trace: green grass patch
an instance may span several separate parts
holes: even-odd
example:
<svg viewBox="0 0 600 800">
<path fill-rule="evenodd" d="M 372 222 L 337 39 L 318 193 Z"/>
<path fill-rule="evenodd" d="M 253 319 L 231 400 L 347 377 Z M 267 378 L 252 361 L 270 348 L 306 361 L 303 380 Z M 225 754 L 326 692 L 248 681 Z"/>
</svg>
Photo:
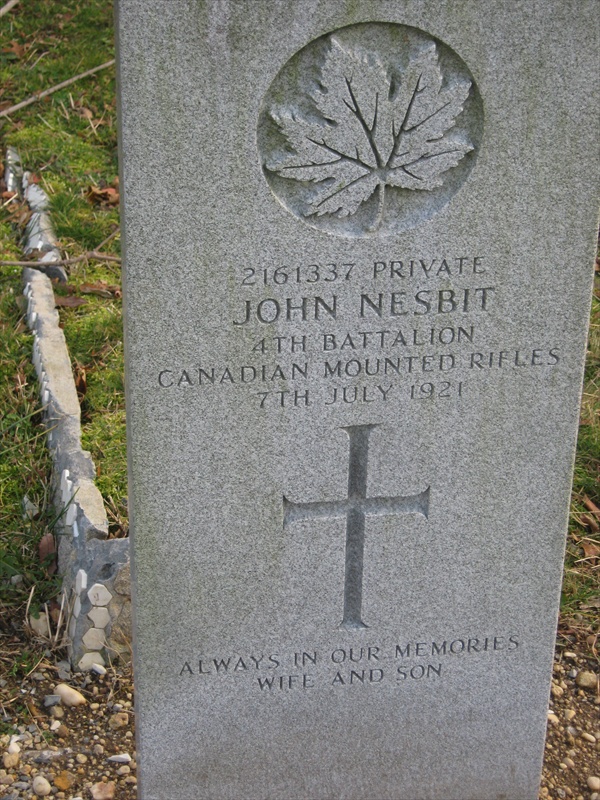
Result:
<svg viewBox="0 0 600 800">
<path fill-rule="evenodd" d="M 47 570 L 37 551 L 41 537 L 55 526 L 49 486 L 50 463 L 42 427 L 37 383 L 31 360 L 32 339 L 22 319 L 21 268 L 1 266 L 0 275 L 0 601 L 4 607 L 24 606 L 32 588 L 31 611 L 58 594 L 59 582 Z M 77 256 L 95 248 L 118 229 L 118 209 L 91 202 L 88 189 L 112 185 L 118 173 L 114 68 L 108 68 L 0 121 L 0 147 L 14 146 L 20 153 L 24 167 L 33 173 L 50 198 L 53 224 L 65 256 Z M 76 0 L 67 4 L 56 0 L 27 0 L 1 19 L 0 31 L 0 108 L 5 108 L 113 58 L 113 8 L 106 0 Z M 61 321 L 82 391 L 83 446 L 90 450 L 99 470 L 99 486 L 121 511 L 126 494 L 121 303 L 118 295 L 107 298 L 82 293 L 86 306 L 60 309 Z M 68 293 L 79 295 L 82 284 L 120 284 L 120 265 L 82 262 L 70 269 Z M 11 207 L 0 210 L 0 253 L 3 260 L 22 258 L 18 232 L 11 223 Z M 24 518 L 22 501 L 25 496 L 40 510 L 34 519 Z M 102 249 L 107 254 L 119 255 L 119 239 L 116 235 Z M 9 626 L 9 614 L 2 617 Z M 10 578 L 22 576 L 16 583 Z"/>
<path fill-rule="evenodd" d="M 561 608 L 563 616 L 573 626 L 584 626 L 597 633 L 600 602 L 600 517 L 593 509 L 600 507 L 600 276 L 596 281 L 591 313 L 589 343 L 585 374 L 575 469 Z"/>
</svg>

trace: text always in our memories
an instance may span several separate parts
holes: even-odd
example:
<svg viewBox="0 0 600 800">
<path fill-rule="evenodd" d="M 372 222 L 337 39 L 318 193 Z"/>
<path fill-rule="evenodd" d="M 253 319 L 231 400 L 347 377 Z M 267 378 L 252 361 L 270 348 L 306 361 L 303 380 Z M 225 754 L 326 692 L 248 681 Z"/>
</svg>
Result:
<svg viewBox="0 0 600 800">
<path fill-rule="evenodd" d="M 450 675 L 457 660 L 480 662 L 493 658 L 514 656 L 522 646 L 521 638 L 515 633 L 504 634 L 460 635 L 413 641 L 399 641 L 389 645 L 374 644 L 356 645 L 341 644 L 327 649 L 306 647 L 293 652 L 264 652 L 259 649 L 249 652 L 221 654 L 206 654 L 187 658 L 177 666 L 177 676 L 182 679 L 199 678 L 203 680 L 249 680 L 254 690 L 265 693 L 324 688 L 383 686 L 401 688 L 432 680 L 442 680 Z"/>
</svg>

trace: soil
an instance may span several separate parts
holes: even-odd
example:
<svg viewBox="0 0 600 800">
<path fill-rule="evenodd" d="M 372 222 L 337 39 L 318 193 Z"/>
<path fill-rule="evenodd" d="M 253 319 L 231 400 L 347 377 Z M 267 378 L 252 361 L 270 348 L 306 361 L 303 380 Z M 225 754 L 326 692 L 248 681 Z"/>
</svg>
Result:
<svg viewBox="0 0 600 800">
<path fill-rule="evenodd" d="M 105 675 L 65 673 L 65 662 L 58 666 L 49 658 L 45 658 L 23 679 L 7 676 L 2 687 L 4 722 L 2 730 L 20 733 L 18 764 L 0 769 L 0 797 L 4 800 L 29 800 L 36 797 L 32 789 L 33 779 L 38 775 L 45 776 L 51 787 L 51 796 L 57 800 L 92 799 L 137 800 L 132 672 L 129 666 L 111 667 Z M 599 673 L 599 662 L 595 649 L 596 639 L 572 632 L 559 638 L 556 649 L 543 774 L 539 799 L 600 800 L 600 793 L 594 793 L 588 784 L 589 777 L 600 777 L 600 696 L 597 679 L 595 687 L 580 688 L 576 677 L 583 672 Z M 55 685 L 62 682 L 76 688 L 87 699 L 85 704 L 69 708 L 61 705 L 45 707 L 45 696 L 54 694 Z M 10 740 L 9 732 L 0 736 L 1 749 L 5 760 Z M 119 762 L 110 761 L 111 756 L 122 756 Z"/>
</svg>

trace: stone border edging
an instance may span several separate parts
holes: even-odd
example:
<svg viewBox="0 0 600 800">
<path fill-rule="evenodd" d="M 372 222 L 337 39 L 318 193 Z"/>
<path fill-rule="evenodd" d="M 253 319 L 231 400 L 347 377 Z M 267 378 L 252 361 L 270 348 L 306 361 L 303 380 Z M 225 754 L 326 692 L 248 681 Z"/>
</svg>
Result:
<svg viewBox="0 0 600 800">
<path fill-rule="evenodd" d="M 131 619 L 129 557 L 129 539 L 108 540 L 108 520 L 102 497 L 94 483 L 95 467 L 90 454 L 81 447 L 81 414 L 66 341 L 59 323 L 50 276 L 66 282 L 66 273 L 63 267 L 52 266 L 61 256 L 48 212 L 49 202 L 44 190 L 29 181 L 29 174 L 20 172 L 19 154 L 9 147 L 6 160 L 6 183 L 9 191 L 15 191 L 28 202 L 33 211 L 25 232 L 25 253 L 43 252 L 38 268 L 23 268 L 24 295 L 27 299 L 27 323 L 34 336 L 32 359 L 38 379 L 48 446 L 52 457 L 51 483 L 55 507 L 59 515 L 58 530 L 58 566 L 68 611 L 68 654 L 73 666 L 81 670 L 105 667 L 105 658 L 130 657 Z"/>
</svg>

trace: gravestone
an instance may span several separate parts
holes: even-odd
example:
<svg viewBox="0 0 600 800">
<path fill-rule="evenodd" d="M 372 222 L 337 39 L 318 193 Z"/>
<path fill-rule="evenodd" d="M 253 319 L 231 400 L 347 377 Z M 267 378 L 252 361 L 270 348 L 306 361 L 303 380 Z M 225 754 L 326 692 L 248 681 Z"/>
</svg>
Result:
<svg viewBox="0 0 600 800">
<path fill-rule="evenodd" d="M 594 159 L 595 4 L 591 0 L 460 3 L 431 0 L 238 0 L 174 1 L 118 0 L 130 488 L 134 561 L 136 707 L 143 800 L 197 800 L 201 798 L 527 800 L 538 797 L 589 309 L 595 224 Z"/>
</svg>

